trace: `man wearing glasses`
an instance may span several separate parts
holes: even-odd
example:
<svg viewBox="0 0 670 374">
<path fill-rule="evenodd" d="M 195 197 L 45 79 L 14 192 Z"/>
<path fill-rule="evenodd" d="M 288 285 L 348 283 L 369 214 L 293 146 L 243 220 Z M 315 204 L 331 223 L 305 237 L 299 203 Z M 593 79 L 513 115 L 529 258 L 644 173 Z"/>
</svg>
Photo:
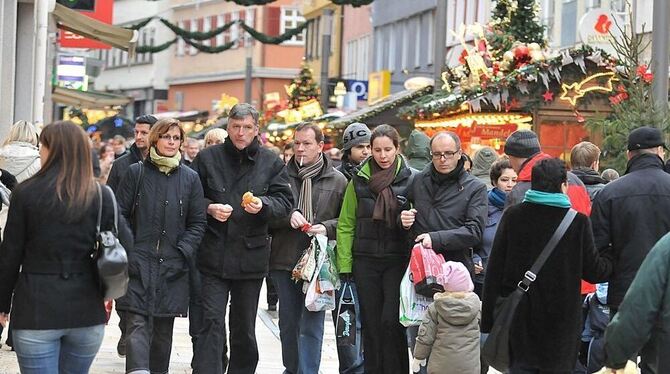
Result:
<svg viewBox="0 0 670 374">
<path fill-rule="evenodd" d="M 215 145 L 201 151 L 190 166 L 198 173 L 204 190 L 207 213 L 207 229 L 199 249 L 197 265 L 202 275 L 202 290 L 203 324 L 195 343 L 194 360 L 194 372 L 220 374 L 227 371 L 231 373 L 254 373 L 258 362 L 258 350 L 255 335 L 255 326 L 259 295 L 263 279 L 267 275 L 270 255 L 270 237 L 268 233 L 268 221 L 288 216 L 294 203 L 284 163 L 271 151 L 261 145 L 258 139 L 258 112 L 250 104 L 240 103 L 231 109 L 228 119 L 228 136 L 223 144 Z M 230 299 L 229 323 L 230 329 L 230 358 L 227 357 L 226 310 Z"/>
<path fill-rule="evenodd" d="M 432 164 L 417 175 L 409 189 L 408 197 L 414 209 L 401 211 L 401 223 L 404 229 L 411 231 L 411 237 L 437 253 L 442 254 L 446 261 L 455 261 L 463 263 L 473 276 L 475 267 L 472 258 L 473 248 L 481 245 L 482 235 L 487 221 L 488 209 L 487 190 L 485 184 L 464 169 L 465 158 L 461 149 L 461 141 L 457 134 L 449 131 L 442 131 L 434 135 L 430 141 Z M 407 328 L 413 352 L 418 327 Z"/>
</svg>

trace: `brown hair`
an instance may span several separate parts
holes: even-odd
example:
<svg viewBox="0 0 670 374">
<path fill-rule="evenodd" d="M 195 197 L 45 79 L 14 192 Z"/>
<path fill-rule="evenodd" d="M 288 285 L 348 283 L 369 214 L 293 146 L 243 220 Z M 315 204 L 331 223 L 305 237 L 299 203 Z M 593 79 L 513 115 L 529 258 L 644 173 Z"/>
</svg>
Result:
<svg viewBox="0 0 670 374">
<path fill-rule="evenodd" d="M 571 152 L 570 161 L 572 169 L 581 168 L 590 168 L 593 163 L 599 160 L 600 150 L 596 145 L 590 142 L 584 141 L 577 144 L 572 148 Z"/>
<path fill-rule="evenodd" d="M 383 124 L 385 125 L 380 125 L 375 128 L 372 133 L 370 140 L 370 144 L 372 145 L 375 139 L 379 137 L 387 137 L 391 139 L 396 149 L 399 149 L 399 139 L 400 137 L 398 131 L 393 127 L 389 125 Z"/>
<path fill-rule="evenodd" d="M 507 157 L 502 157 L 497 160 L 491 165 L 490 174 L 491 183 L 494 187 L 497 185 L 498 181 L 505 169 L 513 169 L 509 160 Z"/>
<path fill-rule="evenodd" d="M 181 138 L 181 144 L 183 144 L 185 137 L 185 133 L 178 120 L 173 118 L 166 118 L 158 121 L 152 126 L 149 135 L 149 143 L 150 147 L 156 145 L 160 137 L 161 136 L 169 131 L 172 127 L 176 127 L 179 129 Z"/>
<path fill-rule="evenodd" d="M 315 123 L 313 122 L 302 122 L 296 126 L 294 133 L 300 131 L 308 130 L 310 129 L 314 132 L 315 136 L 316 143 L 320 143 L 324 141 L 324 137 L 322 129 Z"/>
<path fill-rule="evenodd" d="M 97 194 L 92 166 L 92 153 L 89 139 L 82 128 L 69 121 L 60 121 L 45 126 L 40 135 L 40 144 L 48 150 L 48 155 L 41 168 L 29 181 L 32 182 L 44 180 L 55 187 L 56 195 L 59 202 L 65 205 L 65 217 L 72 222 L 79 220 L 83 215 Z"/>
</svg>

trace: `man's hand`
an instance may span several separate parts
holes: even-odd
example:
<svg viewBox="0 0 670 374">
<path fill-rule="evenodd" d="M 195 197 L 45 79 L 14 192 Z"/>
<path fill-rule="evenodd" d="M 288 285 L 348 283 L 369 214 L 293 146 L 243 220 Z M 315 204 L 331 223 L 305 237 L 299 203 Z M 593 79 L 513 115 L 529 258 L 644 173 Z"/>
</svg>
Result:
<svg viewBox="0 0 670 374">
<path fill-rule="evenodd" d="M 217 220 L 221 222 L 226 222 L 231 215 L 233 211 L 233 209 L 230 205 L 226 204 L 221 204 L 217 203 L 215 204 L 209 204 L 207 208 L 207 213 Z"/>
<path fill-rule="evenodd" d="M 478 262 L 474 264 L 474 270 L 475 274 L 479 274 L 483 272 L 484 270 L 483 266 L 481 262 Z"/>
<path fill-rule="evenodd" d="M 299 211 L 295 211 L 291 216 L 290 220 L 290 224 L 293 229 L 301 229 L 304 225 L 309 224 L 309 223 L 303 215 Z"/>
<path fill-rule="evenodd" d="M 417 213 L 416 209 L 412 209 L 408 210 L 405 210 L 401 212 L 401 221 L 403 228 L 407 229 L 411 228 L 411 227 L 415 221 L 416 213 Z"/>
<path fill-rule="evenodd" d="M 426 359 L 418 360 L 420 359 L 414 358 L 413 359 L 411 367 L 413 373 L 418 373 L 422 367 L 426 365 Z"/>
<path fill-rule="evenodd" d="M 432 241 L 430 235 L 427 233 L 423 233 L 425 234 L 421 234 L 416 237 L 415 242 L 419 243 L 419 242 L 426 248 L 432 249 Z"/>
<path fill-rule="evenodd" d="M 252 214 L 256 214 L 260 212 L 263 206 L 262 200 L 259 198 L 250 203 L 245 205 L 244 210 L 249 213 Z"/>
<path fill-rule="evenodd" d="M 9 319 L 9 315 L 5 313 L 0 313 L 0 326 L 5 327 L 7 327 L 7 323 Z"/>
<path fill-rule="evenodd" d="M 310 228 L 307 232 L 307 233 L 315 235 L 319 234 L 323 235 L 327 235 L 327 231 L 324 225 L 322 224 L 318 224 L 310 227 Z"/>
</svg>

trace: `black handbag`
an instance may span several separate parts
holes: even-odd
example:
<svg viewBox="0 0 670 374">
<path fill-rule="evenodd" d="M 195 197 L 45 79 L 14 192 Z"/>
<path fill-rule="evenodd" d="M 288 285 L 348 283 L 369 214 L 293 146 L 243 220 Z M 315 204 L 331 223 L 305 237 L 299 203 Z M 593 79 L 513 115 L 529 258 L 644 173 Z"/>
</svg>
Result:
<svg viewBox="0 0 670 374">
<path fill-rule="evenodd" d="M 106 230 L 101 232 L 101 224 L 103 204 L 102 187 L 97 183 L 97 188 L 99 199 L 99 206 L 96 229 L 96 243 L 92 257 L 96 263 L 101 289 L 105 300 L 115 299 L 124 296 L 127 290 L 129 280 L 128 271 L 128 259 L 126 251 L 117 238 L 118 234 L 118 207 L 113 191 L 107 186 L 103 186 L 109 193 L 112 198 L 114 213 L 114 226 L 112 231 Z"/>
<path fill-rule="evenodd" d="M 540 254 L 531 267 L 531 269 L 525 273 L 523 278 L 512 293 L 506 297 L 500 297 L 496 302 L 496 306 L 494 312 L 495 319 L 491 331 L 482 348 L 482 354 L 486 362 L 490 366 L 501 372 L 507 372 L 510 367 L 511 361 L 509 342 L 511 325 L 514 319 L 517 308 L 520 302 L 528 290 L 532 282 L 534 282 L 538 273 L 557 245 L 574 219 L 577 213 L 574 209 L 569 209 L 556 230 Z"/>
</svg>

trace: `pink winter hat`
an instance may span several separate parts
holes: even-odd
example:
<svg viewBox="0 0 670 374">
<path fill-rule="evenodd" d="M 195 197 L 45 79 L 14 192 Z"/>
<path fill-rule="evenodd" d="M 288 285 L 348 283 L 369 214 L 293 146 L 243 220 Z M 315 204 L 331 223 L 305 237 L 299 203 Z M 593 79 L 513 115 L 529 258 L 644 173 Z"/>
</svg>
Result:
<svg viewBox="0 0 670 374">
<path fill-rule="evenodd" d="M 442 265 L 443 277 L 443 284 L 442 284 L 447 292 L 470 292 L 474 290 L 474 286 L 469 272 L 463 263 L 459 262 L 448 261 Z"/>
</svg>

